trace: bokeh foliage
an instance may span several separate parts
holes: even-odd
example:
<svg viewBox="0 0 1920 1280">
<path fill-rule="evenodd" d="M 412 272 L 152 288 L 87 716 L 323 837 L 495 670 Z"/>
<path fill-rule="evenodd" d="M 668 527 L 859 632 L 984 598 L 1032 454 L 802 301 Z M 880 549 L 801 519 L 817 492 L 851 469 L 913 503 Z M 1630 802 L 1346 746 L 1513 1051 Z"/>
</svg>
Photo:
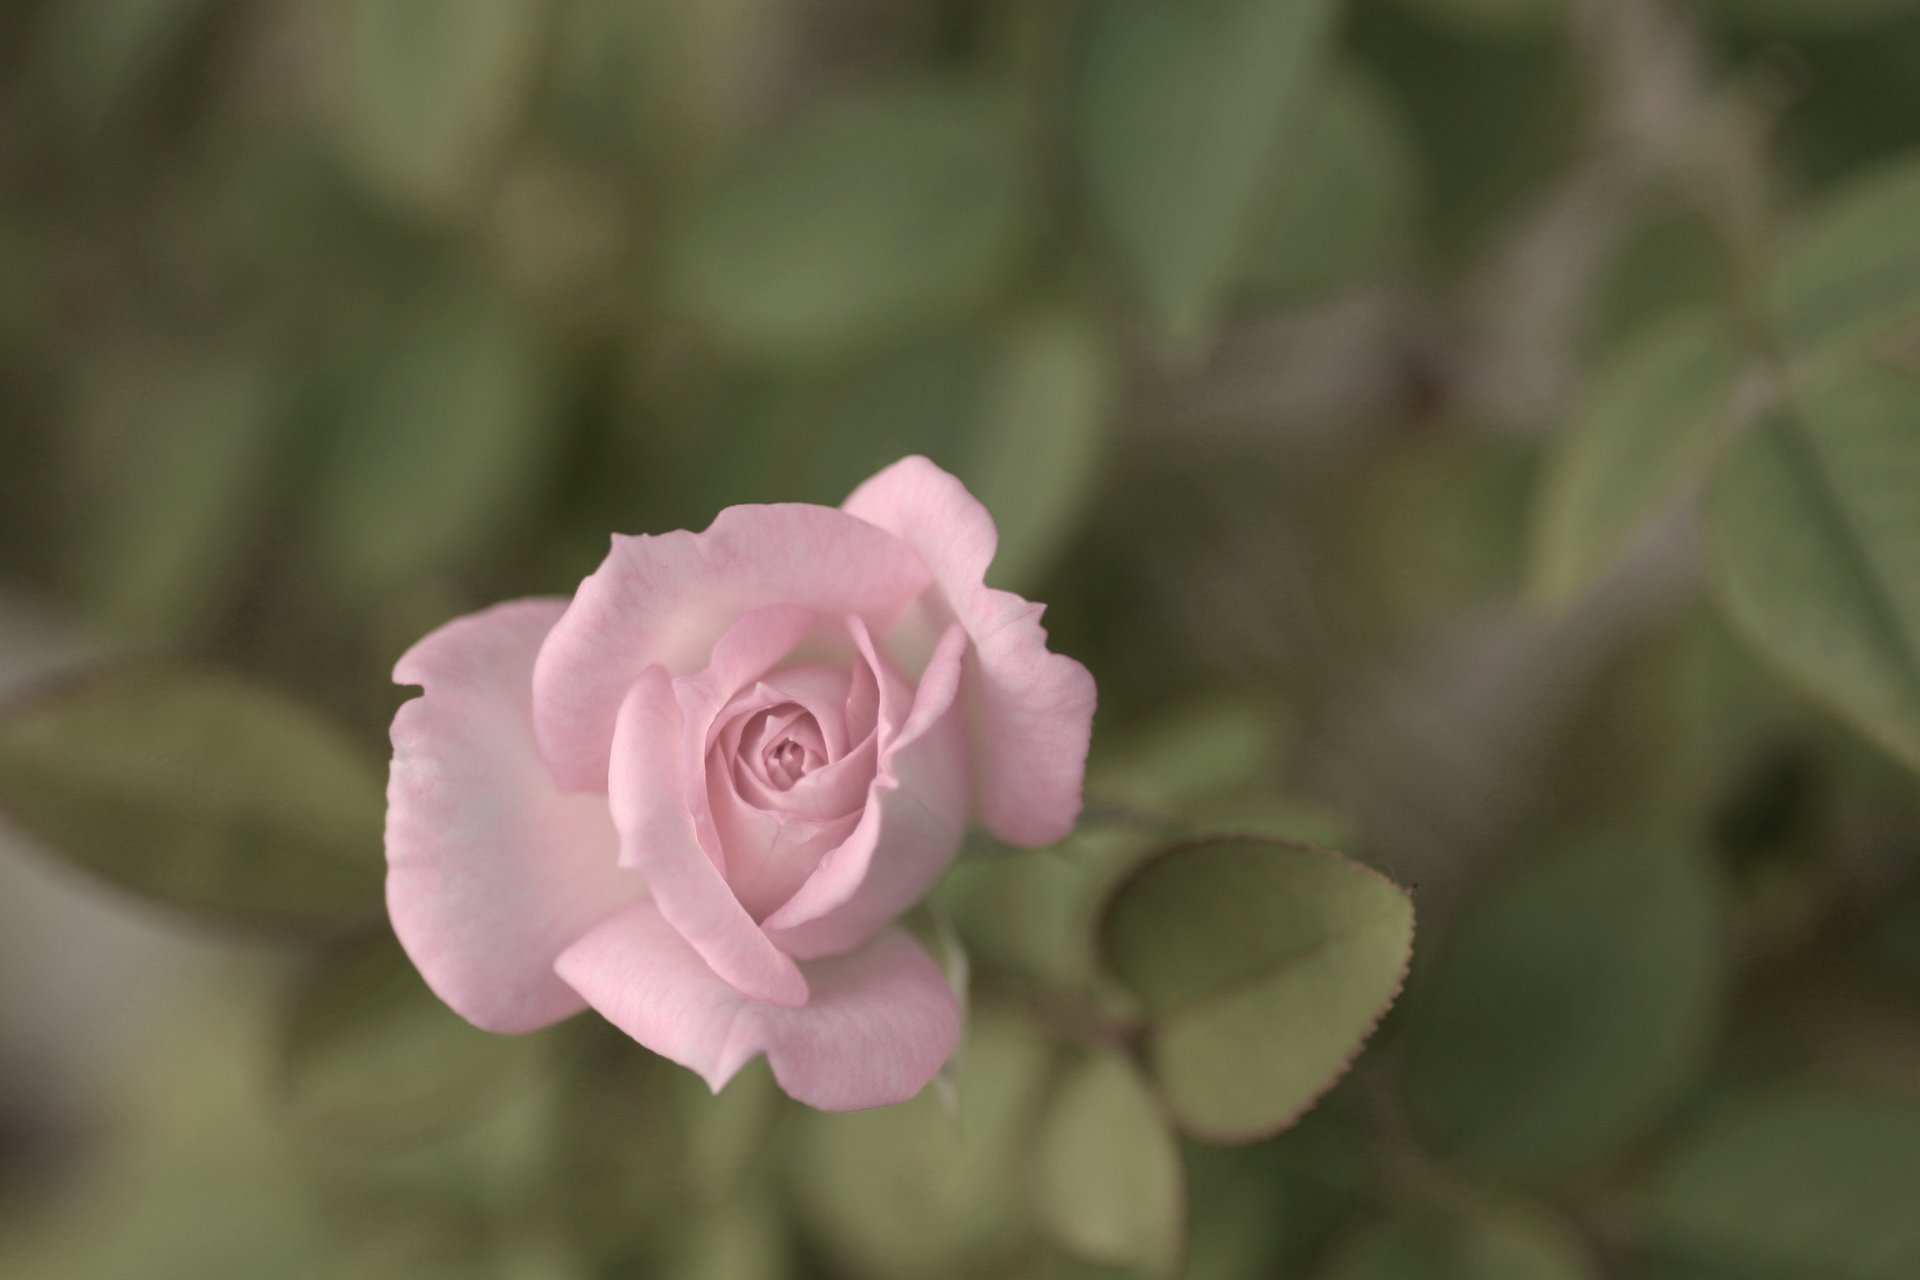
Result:
<svg viewBox="0 0 1920 1280">
<path fill-rule="evenodd" d="M 0 615 L 48 614 L 104 662 L 9 692 L 0 715 L 0 807 L 25 841 L 162 918 L 247 939 L 225 981 L 198 986 L 83 1125 L 0 1162 L 0 1274 L 27 1277 L 1191 1276 L 1897 1280 L 1920 1270 L 1920 7 L 1894 0 L 19 0 L 0 16 Z M 1053 641 L 1095 671 L 1102 696 L 1083 829 L 1055 850 L 1019 854 L 979 838 L 915 923 L 968 986 L 970 1031 L 950 1074 L 909 1105 L 840 1118 L 800 1110 L 756 1064 L 718 1096 L 590 1018 L 511 1041 L 468 1029 L 424 990 L 380 922 L 379 819 L 392 659 L 430 626 L 498 598 L 567 592 L 620 532 L 697 528 L 735 501 L 827 501 L 908 451 L 956 470 L 1000 520 L 999 583 L 1048 602 Z"/>
</svg>

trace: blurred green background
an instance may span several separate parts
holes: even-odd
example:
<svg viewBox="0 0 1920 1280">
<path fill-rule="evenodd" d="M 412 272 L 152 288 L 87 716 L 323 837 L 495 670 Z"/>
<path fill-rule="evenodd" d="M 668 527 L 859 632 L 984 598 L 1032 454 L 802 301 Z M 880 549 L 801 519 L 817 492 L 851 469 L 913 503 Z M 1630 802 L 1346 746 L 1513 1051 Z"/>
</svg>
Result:
<svg viewBox="0 0 1920 1280">
<path fill-rule="evenodd" d="M 0 1273 L 14 1280 L 204 1277 L 1298 1277 L 1302 1280 L 1909 1280 L 1920 1273 L 1920 88 L 1920 2 L 1882 0 L 12 0 L 0 12 L 0 697 Z M 982 840 L 922 921 L 971 969 L 972 1027 L 955 1077 L 906 1107 L 836 1119 L 788 1104 L 758 1065 L 718 1098 L 589 1018 L 519 1040 L 474 1033 L 431 1001 L 381 926 L 379 824 L 394 657 L 439 621 L 506 596 L 567 593 L 619 532 L 703 527 L 721 505 L 778 498 L 831 502 L 902 453 L 925 452 L 969 481 L 1001 520 L 1000 583 L 1046 602 L 1054 646 L 1087 662 L 1101 685 L 1086 829 L 1057 851 L 1010 856 Z M 1413 975 L 1364 1057 L 1301 1124 L 1268 1138 L 1323 1080 L 1315 1055 L 1362 1033 L 1379 995 L 1225 1040 L 1224 1084 L 1182 1098 L 1138 1069 L 1139 912 L 1101 913 L 1111 886 L 1170 839 L 1246 831 L 1337 846 L 1411 889 L 1420 915 Z"/>
</svg>

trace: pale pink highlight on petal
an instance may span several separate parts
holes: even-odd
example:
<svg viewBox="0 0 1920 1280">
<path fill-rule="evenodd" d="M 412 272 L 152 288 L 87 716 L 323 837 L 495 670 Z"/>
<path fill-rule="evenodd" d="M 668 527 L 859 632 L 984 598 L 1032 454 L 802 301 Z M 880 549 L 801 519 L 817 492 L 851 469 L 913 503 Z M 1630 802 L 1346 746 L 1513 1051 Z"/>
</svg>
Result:
<svg viewBox="0 0 1920 1280">
<path fill-rule="evenodd" d="M 956 624 L 943 636 L 922 678 L 908 720 L 882 749 L 882 761 L 859 824 L 843 845 L 828 854 L 797 894 L 764 922 L 765 931 L 785 950 L 803 958 L 839 954 L 859 945 L 923 897 L 943 875 L 964 842 L 967 807 L 966 729 L 956 697 L 967 636 Z M 862 631 L 858 635 L 864 649 L 872 644 Z"/>
<path fill-rule="evenodd" d="M 396 683 L 425 686 L 425 694 L 402 705 L 394 720 L 386 821 L 387 899 L 394 932 L 430 987 L 463 1018 L 490 1031 L 528 1032 L 579 1012 L 584 1003 L 553 971 L 554 959 L 592 926 L 643 896 L 642 879 L 618 866 L 618 838 L 604 798 L 563 794 L 554 784 L 533 736 L 530 681 L 536 652 L 566 605 L 561 600 L 528 600 L 505 604 L 447 623 L 412 647 L 394 669 Z"/>
<path fill-rule="evenodd" d="M 995 835 L 1014 844 L 1039 845 L 1063 839 L 1077 822 L 1096 694 L 1092 675 L 1075 660 L 1047 651 L 1040 607 L 1010 593 L 985 587 L 983 578 L 996 550 L 997 534 L 989 512 L 957 480 L 924 457 L 908 457 L 867 480 L 847 500 L 843 509 L 901 538 L 922 555 L 948 608 L 973 640 L 965 681 L 974 801 L 979 818 Z"/>
<path fill-rule="evenodd" d="M 684 784 L 686 774 L 682 760 L 687 738 L 671 677 L 663 667 L 652 667 L 641 673 L 620 709 L 613 742 L 610 802 L 620 836 L 620 861 L 642 873 L 663 915 L 721 979 L 756 999 L 797 1007 L 808 1002 L 807 984 L 792 959 L 773 944 L 744 908 L 700 843 Z"/>
<path fill-rule="evenodd" d="M 539 740 L 558 781 L 570 791 L 606 788 L 614 721 L 624 693 L 647 666 L 660 665 L 681 676 L 703 666 L 714 641 L 737 616 L 772 603 L 793 603 L 833 616 L 857 613 L 876 626 L 886 627 L 929 583 L 928 569 L 909 547 L 872 525 L 831 508 L 802 504 L 727 507 L 704 533 L 675 532 L 649 537 L 616 536 L 607 559 L 580 587 L 540 653 L 534 675 L 534 705 Z"/>
<path fill-rule="evenodd" d="M 559 958 L 556 971 L 607 1019 L 645 1046 L 699 1073 L 716 1092 L 750 1059 L 765 1052 L 779 1085 L 796 1100 L 827 1111 L 849 1111 L 897 1103 L 912 1097 L 938 1072 L 958 1043 L 961 1023 L 957 1000 L 937 965 L 913 939 L 898 930 L 886 932 L 860 952 L 806 966 L 813 997 L 805 1009 L 787 1009 L 751 1000 L 717 977 L 649 903 L 641 903 L 593 930 Z"/>
</svg>

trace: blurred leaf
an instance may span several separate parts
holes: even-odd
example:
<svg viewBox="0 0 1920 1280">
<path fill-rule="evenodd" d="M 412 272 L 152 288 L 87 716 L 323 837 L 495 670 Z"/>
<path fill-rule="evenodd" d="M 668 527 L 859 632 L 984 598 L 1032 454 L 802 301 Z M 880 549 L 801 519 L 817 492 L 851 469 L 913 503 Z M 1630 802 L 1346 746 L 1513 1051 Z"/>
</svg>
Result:
<svg viewBox="0 0 1920 1280">
<path fill-rule="evenodd" d="M 1226 1148 L 1187 1144 L 1183 1151 L 1187 1197 L 1185 1210 L 1188 1254 L 1182 1274 L 1185 1280 L 1242 1280 L 1246 1277 L 1289 1274 L 1276 1262 L 1299 1223 L 1301 1205 L 1273 1167 L 1272 1146 Z"/>
<path fill-rule="evenodd" d="M 1274 783 L 1281 775 L 1287 742 L 1285 727 L 1270 697 L 1251 690 L 1237 695 L 1191 700 L 1130 737 L 1108 736 L 1096 744 L 1090 766 L 1091 790 L 1098 798 L 1111 800 L 1160 818 L 1199 808 L 1237 792 Z"/>
<path fill-rule="evenodd" d="M 174 667 L 106 671 L 56 686 L 0 713 L 0 808 L 67 858 L 145 898 L 205 915 L 295 929 L 324 929 L 379 915 L 382 890 L 382 781 L 372 759 L 302 704 L 231 677 Z"/>
<path fill-rule="evenodd" d="M 1423 239 L 1439 264 L 1456 269 L 1474 270 L 1482 253 L 1498 254 L 1500 238 L 1526 219 L 1548 186 L 1563 179 L 1578 142 L 1574 134 L 1590 117 L 1586 73 L 1587 45 L 1577 54 L 1564 29 L 1512 26 L 1497 39 L 1403 4 L 1376 3 L 1353 5 L 1347 25 L 1348 42 L 1390 85 L 1419 148 L 1426 183 Z"/>
<path fill-rule="evenodd" d="M 1550 603 L 1566 604 L 1629 546 L 1634 536 L 1703 478 L 1732 425 L 1734 383 L 1741 359 L 1723 323 L 1711 313 L 1689 311 L 1658 322 L 1625 346 L 1598 374 L 1565 430 L 1558 435 L 1541 488 L 1532 543 L 1532 584 L 1536 594 Z"/>
<path fill-rule="evenodd" d="M 1653 331 L 1658 323 L 1688 310 L 1704 314 L 1729 298 L 1727 248 L 1711 220 L 1671 191 L 1655 192 L 1642 216 L 1611 247 L 1596 281 L 1591 325 L 1594 349 L 1612 356 L 1618 347 Z"/>
<path fill-rule="evenodd" d="M 1211 326 L 1234 267 L 1241 260 L 1281 147 L 1295 141 L 1341 7 L 1338 0 L 1206 0 L 1170 6 L 1153 0 L 1097 0 L 1085 14 L 1076 99 L 1075 137 L 1093 211 L 1114 239 L 1159 328 L 1180 341 L 1202 337 Z"/>
<path fill-rule="evenodd" d="M 522 112 L 539 52 L 547 7 L 543 0 L 410 0 L 402 5 L 379 0 L 348 0 L 335 14 L 342 26 L 337 105 L 346 146 L 374 184 L 400 200 L 444 210 L 473 194 L 485 166 Z"/>
<path fill-rule="evenodd" d="M 1112 353 L 1091 320 L 1061 308 L 1039 308 L 1021 312 L 981 341 L 952 339 L 915 344 L 831 377 L 785 378 L 774 387 L 770 403 L 725 406 L 692 446 L 704 451 L 694 464 L 738 472 L 740 438 L 762 440 L 753 474 L 766 498 L 838 503 L 861 481 L 902 455 L 923 452 L 956 472 L 993 513 L 1001 538 L 990 576 L 997 587 L 1027 589 L 1051 565 L 1080 523 L 1102 460 L 1116 391 Z"/>
<path fill-rule="evenodd" d="M 1920 887 L 1909 890 L 1891 902 L 1873 929 L 1869 942 L 1873 957 L 1886 977 L 1915 1000 L 1920 1001 Z"/>
<path fill-rule="evenodd" d="M 1517 1208 L 1479 1206 L 1467 1212 L 1408 1214 L 1371 1224 L 1342 1244 L 1321 1280 L 1593 1280 L 1601 1274 L 1572 1233 L 1547 1215 Z"/>
<path fill-rule="evenodd" d="M 87 129 L 101 128 L 115 117 L 132 113 L 141 100 L 151 94 L 209 19 L 221 0 L 67 0 L 48 7 L 35 62 L 53 97 Z"/>
<path fill-rule="evenodd" d="M 1402 6 L 1421 12 L 1466 34 L 1481 37 L 1509 37 L 1563 29 L 1568 24 L 1572 10 L 1569 0 L 1397 0 Z"/>
<path fill-rule="evenodd" d="M 1082 829 L 1054 848 L 1004 857 L 965 858 L 953 867 L 936 891 L 936 899 L 951 915 L 974 964 L 1056 993 L 1086 993 L 1099 980 L 1094 931 L 1100 903 L 1115 880 L 1146 851 L 1154 836 L 1130 831 Z"/>
<path fill-rule="evenodd" d="M 1409 895 L 1374 871 L 1326 852 L 1252 838 L 1215 838 L 1173 847 L 1137 869 L 1112 896 L 1102 928 L 1103 950 L 1115 974 L 1146 1006 L 1152 1024 L 1148 1052 L 1158 1084 L 1181 1128 L 1206 1141 L 1248 1141 L 1291 1125 L 1343 1074 L 1401 988 L 1412 944 L 1413 910 Z"/>
<path fill-rule="evenodd" d="M 312 318 L 344 327 L 358 320 L 363 295 L 339 284 L 403 269 L 419 259 L 420 240 L 366 193 L 345 159 L 324 140 L 291 128 L 252 134 L 211 152 L 197 181 L 180 189 L 167 233 L 187 243 L 215 246 L 223 270 L 269 300 L 274 317 Z"/>
<path fill-rule="evenodd" d="M 1754 1094 L 1724 1105 L 1690 1133 L 1654 1177 L 1648 1235 L 1658 1250 L 1709 1265 L 1711 1274 L 1727 1277 L 1819 1277 L 1823 1280 L 1904 1280 L 1920 1273 L 1920 1218 L 1912 1210 L 1920 1201 L 1920 1106 L 1806 1088 Z"/>
<path fill-rule="evenodd" d="M 715 380 L 671 437 L 647 439 L 648 457 L 662 458 L 679 482 L 659 491 L 645 491 L 644 509 L 658 512 L 653 527 L 672 527 L 674 512 L 685 512 L 680 527 L 697 527 L 710 517 L 715 501 L 809 501 L 835 505 L 880 468 L 912 452 L 953 463 L 964 449 L 979 401 L 985 358 L 971 334 L 942 334 L 890 350 L 847 367 L 761 373 Z M 687 484 L 686 476 L 708 477 L 702 485 Z"/>
<path fill-rule="evenodd" d="M 478 1280 L 521 1275 L 519 1255 L 540 1253 L 523 1208 L 549 1192 L 541 1160 L 553 1115 L 553 1100 L 544 1075 L 523 1073 L 516 1085 L 505 1087 L 458 1128 L 422 1143 L 384 1147 L 310 1141 L 287 1143 L 304 1165 L 307 1197 L 323 1204 L 338 1233 L 356 1244 L 338 1269 L 339 1280 L 355 1275 L 356 1264 L 374 1272 L 383 1263 L 397 1278 L 408 1263 Z M 276 1133 L 289 1137 L 285 1123 L 274 1125 Z"/>
<path fill-rule="evenodd" d="M 667 1280 L 782 1280 L 793 1273 L 792 1251 L 779 1212 L 769 1195 L 750 1195 L 693 1219 L 690 1238 L 673 1264 L 663 1273 Z"/>
<path fill-rule="evenodd" d="M 259 351 L 236 349 L 206 352 L 146 352 L 92 372 L 79 436 L 93 438 L 83 466 L 99 475 L 79 538 L 87 591 L 111 625 L 142 638 L 175 638 L 231 595 L 243 566 L 236 561 L 255 544 L 249 519 L 258 513 L 283 427 L 280 382 L 286 372 Z"/>
<path fill-rule="evenodd" d="M 1113 885 L 1157 846 L 1206 826 L 1332 844 L 1348 834 L 1339 818 L 1280 793 L 1286 735 L 1269 695 L 1250 690 L 1236 697 L 1196 698 L 1133 734 L 1117 732 L 1096 742 L 1088 776 L 1089 805 L 1079 830 L 1052 849 L 1003 857 L 967 857 L 952 869 L 937 891 L 979 967 L 1059 996 L 1105 998 L 1113 993 L 1100 972 L 1097 949 L 1098 918 Z"/>
<path fill-rule="evenodd" d="M 1438 432 L 1402 443 L 1365 475 L 1358 498 L 1368 537 L 1369 565 L 1385 603 L 1412 625 L 1421 626 L 1437 612 L 1456 613 L 1464 607 L 1503 606 L 1516 595 L 1523 577 L 1529 509 L 1539 489 L 1540 449 L 1532 443 L 1484 432 Z"/>
<path fill-rule="evenodd" d="M 800 1202 L 823 1240 L 828 1255 L 858 1275 L 878 1277 L 997 1274 L 993 1261 L 1019 1246 L 1014 1226 L 1022 1199 L 1018 1164 L 1030 1140 L 1048 1048 L 1026 1025 L 990 1015 L 974 1019 L 959 1070 L 958 1119 L 947 1114 L 932 1089 L 901 1105 L 846 1115 L 806 1115 L 798 1158 L 790 1162 Z"/>
<path fill-rule="evenodd" d="M 355 388 L 342 421 L 327 436 L 310 536 L 340 587 L 370 593 L 442 568 L 497 536 L 539 498 L 539 483 L 557 445 L 554 374 L 539 338 L 500 298 L 451 289 L 427 299 L 402 320 L 388 342 L 381 346 L 365 383 Z"/>
<path fill-rule="evenodd" d="M 1785 257 L 1772 298 L 1783 341 L 1795 351 L 1824 352 L 1857 344 L 1920 318 L 1920 239 L 1912 231 L 1920 222 L 1920 160 L 1910 153 L 1854 179 L 1815 208 Z"/>
<path fill-rule="evenodd" d="M 1920 9 L 1916 0 L 1709 0 L 1707 7 L 1718 20 L 1743 31 L 1817 36 L 1840 34 L 1891 22 Z"/>
<path fill-rule="evenodd" d="M 955 460 L 958 474 L 993 514 L 1001 538 L 990 576 L 996 586 L 1018 590 L 1030 587 L 1051 563 L 1081 520 L 1090 497 L 1115 396 L 1115 369 L 1099 334 L 1086 320 L 1065 312 L 1039 312 L 1021 318 L 1005 333 L 987 369 L 965 455 Z"/>
<path fill-rule="evenodd" d="M 1410 1006 L 1404 1083 L 1412 1119 L 1435 1151 L 1490 1174 L 1526 1181 L 1548 1178 L 1613 1153 L 1644 1136 L 1695 1082 L 1713 1040 L 1723 985 L 1718 891 L 1703 859 L 1686 849 L 1640 840 L 1596 840 L 1528 865 L 1472 902 Z"/>
<path fill-rule="evenodd" d="M 0 204 L 0 352 L 9 362 L 22 359 L 27 353 L 34 352 L 46 335 L 41 331 L 41 320 L 49 309 L 52 276 L 46 236 L 36 221 Z"/>
<path fill-rule="evenodd" d="M 682 7 L 670 4 L 632 5 L 619 0 L 576 0 L 556 7 L 550 66 L 545 77 L 545 92 L 552 95 L 553 114 L 576 136 L 618 155 L 659 128 L 659 51 L 673 46 L 664 37 Z"/>
<path fill-rule="evenodd" d="M 685 1211 L 681 1191 L 688 1161 L 686 1138 L 673 1102 L 683 1068 L 643 1049 L 604 1021 L 591 1017 L 567 1026 L 551 1131 L 553 1161 L 550 1176 L 560 1222 L 581 1253 L 615 1273 L 622 1267 L 635 1274 L 648 1274 L 663 1258 L 668 1237 Z"/>
<path fill-rule="evenodd" d="M 714 1094 L 698 1076 L 689 1071 L 675 1071 L 671 1078 L 685 1139 L 681 1200 L 706 1205 L 725 1203 L 745 1180 L 754 1161 L 764 1147 L 782 1095 L 763 1055 L 742 1068 L 719 1094 Z"/>
<path fill-rule="evenodd" d="M 864 91 L 810 111 L 749 150 L 684 210 L 678 231 L 664 250 L 669 293 L 715 339 L 745 356 L 777 360 L 827 358 L 960 318 L 996 294 L 1029 241 L 1035 194 L 1019 117 L 1008 102 L 979 87 L 929 80 Z"/>
<path fill-rule="evenodd" d="M 1060 1085 L 1040 1131 L 1037 1207 L 1042 1220 L 1056 1241 L 1091 1261 L 1169 1276 L 1179 1269 L 1184 1233 L 1183 1181 L 1180 1150 L 1163 1114 L 1133 1066 L 1117 1053 L 1102 1050 L 1082 1059 Z"/>
<path fill-rule="evenodd" d="M 1309 296 L 1345 286 L 1375 284 L 1390 280 L 1410 265 L 1418 242 L 1423 193 L 1418 153 L 1394 102 L 1378 82 L 1352 68 L 1342 68 L 1315 96 L 1303 120 L 1302 138 L 1288 165 L 1273 175 L 1271 194 L 1244 256 L 1238 292 L 1255 299 Z"/>
<path fill-rule="evenodd" d="M 637 5 L 625 0 L 569 0 L 554 7 L 556 26 L 549 67 L 542 81 L 543 104 L 572 137 L 605 154 L 606 165 L 618 172 L 638 162 L 646 181 L 674 178 L 683 169 L 705 167 L 768 114 L 769 99 L 778 99 L 790 86 L 767 83 L 787 69 L 768 65 L 782 59 L 794 34 L 785 25 L 792 15 L 779 0 L 663 0 Z"/>
<path fill-rule="evenodd" d="M 1667 832 L 1710 832 L 1717 860 L 1735 869 L 1787 853 L 1819 798 L 1808 739 L 1818 713 L 1784 687 L 1736 636 L 1709 600 L 1699 600 L 1594 687 L 1563 751 L 1558 806 L 1598 821 L 1642 821 Z"/>
<path fill-rule="evenodd" d="M 1729 615 L 1761 655 L 1911 768 L 1920 769 L 1920 500 L 1920 382 L 1888 371 L 1861 367 L 1828 376 L 1754 427 L 1724 467 L 1710 493 L 1717 584 Z"/>
<path fill-rule="evenodd" d="M 383 932 L 324 957 L 301 986 L 289 1007 L 281 1050 L 281 1089 L 286 1121 L 306 1136 L 355 1148 L 389 1149 L 413 1146 L 475 1123 L 532 1076 L 539 1042 L 523 1037 L 494 1035 L 467 1024 L 429 991 L 396 941 Z"/>
</svg>

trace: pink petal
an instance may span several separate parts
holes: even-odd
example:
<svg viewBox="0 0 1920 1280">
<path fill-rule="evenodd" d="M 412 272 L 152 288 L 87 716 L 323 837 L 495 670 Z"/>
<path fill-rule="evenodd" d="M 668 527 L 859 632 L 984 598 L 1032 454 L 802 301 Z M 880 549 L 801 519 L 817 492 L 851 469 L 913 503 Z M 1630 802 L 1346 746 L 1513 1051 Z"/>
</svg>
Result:
<svg viewBox="0 0 1920 1280">
<path fill-rule="evenodd" d="M 781 669 L 732 699 L 722 713 L 727 725 L 713 734 L 707 765 L 706 789 L 727 880 L 752 916 L 762 919 L 789 900 L 815 870 L 823 855 L 844 843 L 860 822 L 877 771 L 880 704 L 896 719 L 904 715 L 913 691 L 896 669 L 878 666 L 862 623 L 856 618 L 847 620 L 849 640 L 857 629 L 864 652 L 851 677 L 844 669 L 805 667 Z M 741 752 L 755 749 L 755 740 L 735 729 L 759 709 L 791 701 L 806 701 L 815 720 L 837 721 L 855 713 L 872 725 L 852 749 L 782 792 L 773 792 L 756 777 L 752 761 L 737 759 Z M 848 736 L 843 723 L 834 734 L 842 744 Z"/>
<path fill-rule="evenodd" d="M 903 458 L 855 490 L 844 509 L 900 537 L 924 558 L 952 615 L 974 640 L 967 662 L 966 698 L 975 805 L 982 824 L 1012 844 L 1049 844 L 1066 836 L 1080 815 L 1080 788 L 1087 769 L 1087 742 L 1093 731 L 1094 676 L 1071 658 L 1047 652 L 1047 632 L 1039 623 L 1043 607 L 986 586 L 986 573 L 999 539 L 987 510 L 960 482 L 923 457 Z"/>
<path fill-rule="evenodd" d="M 776 695 L 766 705 L 790 702 L 810 713 L 823 733 L 829 758 L 840 758 L 853 744 L 848 735 L 847 710 L 853 673 L 844 663 L 809 662 L 786 666 L 769 674 L 757 687 Z"/>
<path fill-rule="evenodd" d="M 450 621 L 412 647 L 395 666 L 396 683 L 424 685 L 425 694 L 402 705 L 394 720 L 386 823 L 387 901 L 395 933 L 431 988 L 462 1017 L 488 1030 L 525 1033 L 583 1009 L 581 998 L 552 972 L 554 960 L 592 926 L 643 897 L 641 878 L 618 868 L 617 837 L 605 797 L 565 795 L 555 785 L 533 738 L 531 680 L 535 654 L 566 605 L 561 600 L 525 600 Z"/>
<path fill-rule="evenodd" d="M 645 1046 L 699 1073 L 716 1092 L 747 1062 L 764 1051 L 780 1086 L 794 1098 L 823 1110 L 848 1111 L 896 1103 L 912 1097 L 939 1071 L 959 1041 L 960 1017 L 956 1000 L 935 962 L 905 933 L 890 930 L 859 952 L 806 967 L 813 998 L 805 1008 L 788 1009 L 753 1001 L 718 978 L 650 903 L 641 903 L 602 924 L 565 952 L 557 962 L 557 972 L 610 1021 Z"/>
<path fill-rule="evenodd" d="M 774 605 L 752 611 L 733 621 L 718 638 L 702 671 L 672 681 L 673 695 L 682 715 L 682 746 L 678 757 L 683 789 L 699 841 L 723 873 L 726 869 L 725 848 L 715 827 L 707 793 L 706 774 L 709 751 L 721 727 L 717 717 L 743 687 L 751 684 L 789 654 L 813 630 L 818 618 L 809 610 L 795 605 Z"/>
<path fill-rule="evenodd" d="M 729 851 L 726 880 L 744 907 L 755 919 L 763 918 L 790 898 L 827 852 L 843 843 L 859 822 L 859 812 L 817 819 L 802 813 L 767 811 L 742 800 L 727 773 L 710 769 L 708 782 L 712 808 L 718 830 Z"/>
<path fill-rule="evenodd" d="M 860 945 L 924 896 L 942 876 L 962 845 L 966 823 L 967 768 L 964 714 L 957 696 L 967 636 L 957 624 L 945 633 L 923 675 L 906 723 L 882 750 L 882 760 L 860 822 L 843 845 L 827 854 L 797 893 L 762 925 L 782 949 L 801 958 L 838 954 Z M 872 660 L 871 641 L 860 627 L 855 635 Z"/>
<path fill-rule="evenodd" d="M 610 802 L 620 838 L 619 862 L 642 873 L 662 914 L 718 977 L 754 998 L 797 1007 L 808 1002 L 808 987 L 794 961 L 775 946 L 739 902 L 699 840 L 686 790 L 688 737 L 672 679 L 664 667 L 643 670 L 620 708 L 612 748 Z"/>
<path fill-rule="evenodd" d="M 560 783 L 570 791 L 605 788 L 615 716 L 622 697 L 642 670 L 657 664 L 680 676 L 700 668 L 725 626 L 747 611 L 778 603 L 797 604 L 829 615 L 859 614 L 875 626 L 886 626 L 927 586 L 928 570 L 908 547 L 871 525 L 830 508 L 801 504 L 729 507 L 700 535 L 679 531 L 652 537 L 616 537 L 607 559 L 581 586 L 540 653 L 534 676 L 534 705 L 540 743 Z"/>
</svg>

